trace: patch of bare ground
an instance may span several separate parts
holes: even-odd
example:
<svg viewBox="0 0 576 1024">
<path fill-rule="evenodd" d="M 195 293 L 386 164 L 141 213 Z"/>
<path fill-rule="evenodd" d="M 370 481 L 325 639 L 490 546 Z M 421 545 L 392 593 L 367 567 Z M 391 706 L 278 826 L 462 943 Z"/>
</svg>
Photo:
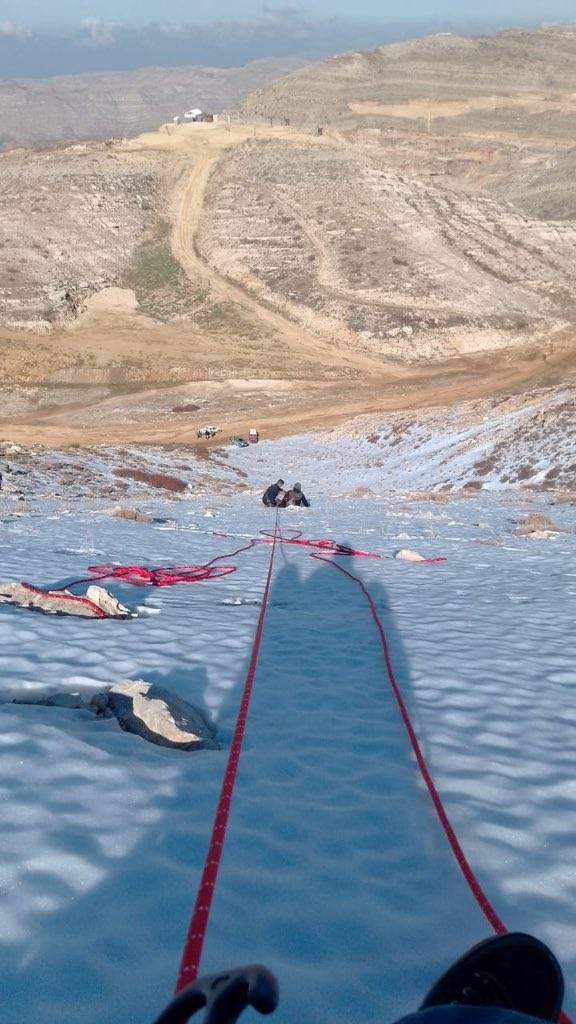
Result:
<svg viewBox="0 0 576 1024">
<path fill-rule="evenodd" d="M 140 469 L 118 468 L 113 469 L 113 475 L 122 479 L 131 480 L 146 484 L 151 487 L 158 489 L 166 490 L 175 493 L 180 493 L 187 490 L 187 484 L 179 478 L 168 474 L 157 473 Z"/>
</svg>

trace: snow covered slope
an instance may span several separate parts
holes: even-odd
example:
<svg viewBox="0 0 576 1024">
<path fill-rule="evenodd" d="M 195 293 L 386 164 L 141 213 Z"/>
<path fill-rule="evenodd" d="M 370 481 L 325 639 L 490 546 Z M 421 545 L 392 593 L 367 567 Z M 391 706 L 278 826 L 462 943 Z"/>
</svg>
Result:
<svg viewBox="0 0 576 1024">
<path fill-rule="evenodd" d="M 295 475 L 313 491 L 317 482 L 331 494 L 356 491 L 381 493 L 387 489 L 428 490 L 501 490 L 513 487 L 547 490 L 576 490 L 576 391 L 567 388 L 535 391 L 528 396 L 476 401 L 449 408 L 442 408 L 411 414 L 401 413 L 360 418 L 329 432 L 261 443 L 256 454 L 249 449 L 232 449 L 229 459 L 233 466 L 246 472 L 252 484 L 267 474 L 273 479 L 284 473 Z"/>
<path fill-rule="evenodd" d="M 62 690 L 87 693 L 119 679 L 141 677 L 168 687 L 207 711 L 218 725 L 221 750 L 188 754 L 152 746 L 80 711 L 1 704 L 0 963 L 5 1024 L 41 1019 L 46 1024 L 149 1022 L 169 998 L 199 877 L 263 590 L 270 548 L 260 545 L 236 558 L 237 572 L 218 581 L 156 590 L 111 583 L 115 594 L 142 614 L 130 622 L 56 619 L 0 606 L 3 697 Z M 202 966 L 205 971 L 260 959 L 281 978 L 283 1024 L 378 1024 L 414 1008 L 438 971 L 466 946 L 490 932 L 457 867 L 418 775 L 384 671 L 378 639 L 363 596 L 357 586 L 298 547 L 280 547 L 227 842 Z M 532 931 L 551 944 L 567 970 L 567 1010 L 576 1011 L 576 929 L 573 837 L 576 826 L 573 744 L 576 716 L 574 532 L 572 507 L 511 490 L 424 503 L 395 496 L 324 500 L 319 493 L 351 492 L 362 483 L 376 490 L 402 469 L 364 465 L 381 442 L 334 436 L 273 442 L 230 455 L 255 488 L 280 472 L 297 474 L 315 502 L 310 512 L 283 513 L 281 525 L 379 553 L 382 559 L 348 559 L 345 564 L 366 581 L 384 622 L 396 672 L 435 779 L 468 856 L 494 906 L 510 927 Z M 205 561 L 241 546 L 243 539 L 215 537 L 212 530 L 245 537 L 273 524 L 273 517 L 252 495 L 186 495 L 170 503 L 149 498 L 147 508 L 165 523 L 137 523 L 111 518 L 94 504 L 50 496 L 46 482 L 38 500 L 4 501 L 0 535 L 0 576 L 47 585 L 80 576 L 91 563 L 182 564 Z M 519 538 L 514 521 L 531 511 L 546 512 L 565 530 L 546 542 Z M 440 565 L 407 565 L 390 557 L 401 546 L 448 559 Z M 428 477 L 412 469 L 411 484 L 443 483 L 430 438 L 417 453 L 430 452 Z M 214 482 L 239 480 L 234 471 L 217 465 Z M 406 458 L 417 434 L 403 433 Z M 152 453 L 136 457 L 171 466 Z M 97 472 L 113 464 L 104 452 Z M 462 481 L 470 464 L 462 454 Z"/>
<path fill-rule="evenodd" d="M 159 493 L 154 480 L 137 482 L 137 473 L 170 474 L 178 478 L 187 494 L 230 494 L 261 489 L 280 475 L 300 480 L 308 490 L 334 496 L 349 493 L 381 493 L 396 489 L 415 491 L 502 490 L 512 488 L 558 492 L 576 492 L 576 388 L 570 387 L 537 389 L 525 395 L 483 400 L 410 414 L 400 413 L 365 416 L 327 432 L 293 436 L 239 449 L 224 441 L 218 448 L 178 445 L 167 448 L 83 449 L 73 448 L 60 452 L 3 445 L 12 472 L 4 475 L 8 489 L 21 489 L 24 495 L 59 499 L 59 505 L 89 498 L 104 507 L 127 498 L 149 499 Z"/>
</svg>

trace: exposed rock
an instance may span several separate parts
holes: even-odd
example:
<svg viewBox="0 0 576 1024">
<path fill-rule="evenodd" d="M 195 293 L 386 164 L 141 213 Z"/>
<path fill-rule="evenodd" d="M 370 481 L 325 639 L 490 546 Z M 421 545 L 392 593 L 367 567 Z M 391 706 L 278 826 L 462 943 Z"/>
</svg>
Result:
<svg viewBox="0 0 576 1024">
<path fill-rule="evenodd" d="M 118 506 L 112 510 L 111 515 L 114 517 L 141 523 L 149 523 L 154 522 L 154 518 L 149 514 L 142 512 L 138 509 L 133 509 L 123 508 Z"/>
<path fill-rule="evenodd" d="M 185 750 L 206 749 L 216 749 L 215 730 L 200 711 L 169 691 L 143 680 L 118 682 L 105 692 L 95 695 L 90 704 L 98 714 L 113 714 L 123 729 L 158 745 Z"/>
<path fill-rule="evenodd" d="M 135 617 L 135 613 L 132 613 L 127 607 L 123 605 L 109 592 L 104 587 L 97 585 L 90 585 L 86 592 L 86 599 L 106 613 L 106 616 L 116 618 Z"/>
<path fill-rule="evenodd" d="M 525 518 L 519 521 L 515 532 L 518 536 L 531 537 L 534 539 L 546 539 L 551 535 L 555 533 L 564 532 L 562 528 L 558 527 L 550 517 L 536 512 L 530 512 Z"/>
<path fill-rule="evenodd" d="M 424 556 L 410 549 L 400 549 L 394 554 L 395 559 L 400 560 L 412 562 L 420 562 L 425 561 Z"/>
<path fill-rule="evenodd" d="M 74 594 L 67 590 L 55 591 L 44 591 L 23 582 L 0 582 L 0 603 L 12 604 L 18 607 L 37 610 L 49 614 L 94 618 L 101 618 L 96 609 L 102 610 L 107 618 L 121 618 L 134 617 L 133 613 L 102 587 L 93 585 L 88 588 L 85 597 Z"/>
</svg>

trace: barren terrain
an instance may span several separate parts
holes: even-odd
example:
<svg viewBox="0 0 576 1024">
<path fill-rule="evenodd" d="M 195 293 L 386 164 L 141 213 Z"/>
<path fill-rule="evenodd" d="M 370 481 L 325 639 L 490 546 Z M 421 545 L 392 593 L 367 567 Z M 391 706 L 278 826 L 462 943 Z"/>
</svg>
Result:
<svg viewBox="0 0 576 1024">
<path fill-rule="evenodd" d="M 265 146 L 248 143 L 228 156 L 212 180 L 201 236 L 202 250 L 221 271 L 251 286 L 253 277 L 269 299 L 281 297 L 291 314 L 305 323 L 314 315 L 319 329 L 355 340 L 356 345 L 391 359 L 426 360 L 465 352 L 486 351 L 546 339 L 575 321 L 576 305 L 573 298 L 576 281 L 576 226 L 530 219 L 517 210 L 452 181 L 439 181 L 415 171 L 399 173 L 381 152 L 355 144 L 325 147 L 270 142 Z"/>
<path fill-rule="evenodd" d="M 44 79 L 3 80 L 0 84 L 0 149 L 18 146 L 36 146 L 75 140 L 105 139 L 114 136 L 132 135 L 153 128 L 192 107 L 214 112 L 237 108 L 248 92 L 264 85 L 299 66 L 303 62 L 295 57 L 261 59 L 237 68 L 186 67 L 178 68 L 150 67 L 128 72 L 107 72 L 66 75 Z"/>
<path fill-rule="evenodd" d="M 202 422 L 215 422 L 225 433 L 241 433 L 256 422 L 267 437 L 332 424 L 362 413 L 422 408 L 561 382 L 574 365 L 576 342 L 576 232 L 570 174 L 575 157 L 567 130 L 576 109 L 576 31 L 561 29 L 528 34 L 506 33 L 488 40 L 436 38 L 328 60 L 289 76 L 246 105 L 254 120 L 230 124 L 166 126 L 132 139 L 80 144 L 32 154 L 14 152 L 1 155 L 0 240 L 5 256 L 0 273 L 0 346 L 5 393 L 2 436 L 51 444 L 135 441 L 189 443 Z M 312 123 L 280 124 L 281 96 L 292 98 L 297 116 L 299 88 L 311 90 L 311 103 L 339 113 L 320 135 Z M 539 70 L 528 89 L 527 66 L 545 53 L 558 64 L 557 80 Z M 547 133 L 527 132 L 526 118 L 544 118 Z"/>
<path fill-rule="evenodd" d="M 509 30 L 490 36 L 464 37 L 446 33 L 384 46 L 372 51 L 346 53 L 306 66 L 252 93 L 243 106 L 248 114 L 266 117 L 290 117 L 292 123 L 327 124 L 350 127 L 373 118 L 373 123 L 382 127 L 381 117 L 389 120 L 397 129 L 419 117 L 426 129 L 431 118 L 435 133 L 472 133 L 477 129 L 484 133 L 487 125 L 517 136 L 543 136 L 570 139 L 576 77 L 576 28 L 572 25 L 555 25 L 537 31 Z"/>
</svg>

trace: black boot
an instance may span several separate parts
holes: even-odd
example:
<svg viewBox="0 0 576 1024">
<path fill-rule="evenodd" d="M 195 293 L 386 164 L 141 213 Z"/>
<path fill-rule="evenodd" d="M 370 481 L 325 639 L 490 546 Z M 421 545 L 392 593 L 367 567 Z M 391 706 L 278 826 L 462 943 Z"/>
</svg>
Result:
<svg viewBox="0 0 576 1024">
<path fill-rule="evenodd" d="M 459 1004 L 505 1008 L 550 1021 L 556 1021 L 560 1012 L 564 991 L 563 975 L 560 966 L 551 951 L 538 939 L 523 933 L 509 933 L 482 941 L 473 947 L 450 967 L 434 985 L 419 1008 L 421 1010 L 440 1005 Z"/>
</svg>

